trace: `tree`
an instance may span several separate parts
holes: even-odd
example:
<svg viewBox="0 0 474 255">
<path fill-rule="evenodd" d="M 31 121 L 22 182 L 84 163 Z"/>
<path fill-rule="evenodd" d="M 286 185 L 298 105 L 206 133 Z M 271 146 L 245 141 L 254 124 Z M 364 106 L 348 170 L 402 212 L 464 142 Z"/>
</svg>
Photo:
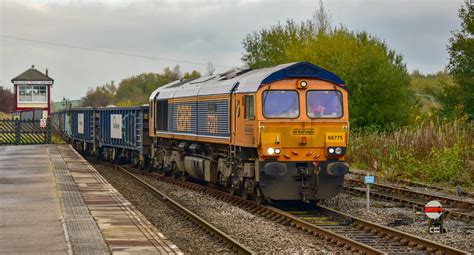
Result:
<svg viewBox="0 0 474 255">
<path fill-rule="evenodd" d="M 177 65 L 171 69 L 168 67 L 166 67 L 163 71 L 163 76 L 168 79 L 168 80 L 173 81 L 180 79 L 182 76 L 179 65 Z"/>
<path fill-rule="evenodd" d="M 144 73 L 127 78 L 121 81 L 119 85 L 115 99 L 116 105 L 125 106 L 138 105 L 143 104 L 148 102 L 149 95 L 157 88 L 172 81 L 177 79 L 177 75 L 170 68 L 165 68 L 164 75 L 156 73 Z"/>
<path fill-rule="evenodd" d="M 325 9 L 322 0 L 319 0 L 319 8 L 317 9 L 313 15 L 313 21 L 319 31 L 324 32 L 328 32 L 330 28 L 331 24 L 331 16 Z"/>
<path fill-rule="evenodd" d="M 242 58 L 251 68 L 259 68 L 300 61 L 308 61 L 337 74 L 346 82 L 350 92 L 350 104 L 351 126 L 356 127 L 375 126 L 387 129 L 407 123 L 410 115 L 415 109 L 414 99 L 409 90 L 410 79 L 401 55 L 389 49 L 384 42 L 370 35 L 366 32 L 352 32 L 343 27 L 325 30 L 321 28 L 321 23 L 317 23 L 313 20 L 297 23 L 289 19 L 284 25 L 278 24 L 271 27 L 248 35 L 243 41 L 245 51 Z M 324 13 L 322 5 L 317 13 L 318 20 L 327 20 L 328 15 Z"/>
<path fill-rule="evenodd" d="M 206 74 L 209 76 L 213 75 L 215 71 L 215 68 L 213 64 L 211 63 L 213 62 L 208 62 L 206 69 Z"/>
<path fill-rule="evenodd" d="M 88 107 L 86 106 L 95 107 L 102 107 L 110 105 L 114 103 L 114 97 L 117 91 L 117 89 L 114 83 L 114 81 L 111 82 L 100 86 L 99 86 L 94 89 L 95 88 L 90 88 L 84 98 L 83 106 Z"/>
<path fill-rule="evenodd" d="M 144 73 L 132 76 L 122 80 L 119 84 L 117 89 L 113 82 L 93 89 L 91 88 L 84 99 L 84 106 L 92 106 L 94 107 L 105 106 L 113 104 L 119 106 L 132 106 L 141 105 L 147 103 L 150 95 L 156 89 L 161 86 L 182 78 L 187 79 L 199 78 L 201 75 L 198 71 L 186 72 L 183 77 L 179 65 L 174 66 L 176 67 L 170 68 L 168 67 L 164 68 L 162 73 Z"/>
<path fill-rule="evenodd" d="M 11 112 L 14 110 L 14 95 L 11 91 L 11 90 L 2 86 L 0 86 L 0 112 L 10 113 Z"/>
<path fill-rule="evenodd" d="M 189 79 L 193 79 L 201 77 L 201 76 L 200 72 L 199 72 L 195 70 L 194 69 L 191 73 L 187 72 L 184 73 L 183 78 L 183 79 L 187 80 Z"/>
<path fill-rule="evenodd" d="M 458 86 L 449 87 L 442 96 L 443 104 L 446 109 L 452 111 L 460 110 L 472 120 L 474 117 L 474 4 L 469 4 L 467 0 L 465 3 L 459 10 L 459 16 L 461 20 L 461 29 L 453 32 L 453 36 L 449 39 L 448 50 L 450 57 L 448 67 L 450 74 L 452 74 Z"/>
</svg>

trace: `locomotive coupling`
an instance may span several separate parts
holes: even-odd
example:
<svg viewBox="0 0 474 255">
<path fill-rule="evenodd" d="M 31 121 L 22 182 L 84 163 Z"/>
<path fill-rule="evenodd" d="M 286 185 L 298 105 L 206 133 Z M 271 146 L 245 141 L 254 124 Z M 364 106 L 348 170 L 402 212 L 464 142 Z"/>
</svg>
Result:
<svg viewBox="0 0 474 255">
<path fill-rule="evenodd" d="M 349 166 L 347 163 L 341 162 L 332 162 L 334 163 L 329 163 L 327 166 L 327 171 L 328 175 L 335 177 L 342 177 L 348 173 L 349 171 Z"/>
</svg>

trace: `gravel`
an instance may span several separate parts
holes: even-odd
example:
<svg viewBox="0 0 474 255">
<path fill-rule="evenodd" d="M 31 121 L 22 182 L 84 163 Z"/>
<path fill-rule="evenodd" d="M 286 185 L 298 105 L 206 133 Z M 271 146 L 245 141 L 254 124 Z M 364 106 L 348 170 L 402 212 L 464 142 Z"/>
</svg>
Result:
<svg viewBox="0 0 474 255">
<path fill-rule="evenodd" d="M 469 252 L 474 253 L 474 226 L 471 224 L 447 218 L 444 221 L 444 227 L 447 229 L 447 233 L 441 234 L 428 234 L 428 219 L 423 212 L 414 212 L 412 208 L 408 208 L 397 202 L 387 202 L 371 199 L 371 204 L 370 211 L 366 213 L 366 199 L 362 197 L 342 193 L 336 197 L 320 203 L 321 204 L 354 216 L 376 223 L 394 228 L 404 232 L 408 233 Z"/>
<path fill-rule="evenodd" d="M 136 208 L 140 210 L 142 214 L 166 236 L 184 252 L 190 254 L 199 254 L 216 252 L 228 253 L 216 238 L 212 238 L 207 234 L 190 223 L 186 220 L 179 217 L 177 213 L 167 205 L 140 185 L 130 185 L 131 179 L 118 170 L 100 165 L 93 165 L 107 180 L 111 184 L 133 204 Z"/>
<path fill-rule="evenodd" d="M 395 187 L 403 188 L 405 189 L 428 194 L 459 200 L 469 202 L 474 202 L 474 195 L 470 193 L 466 195 L 456 195 L 454 191 L 456 187 L 453 187 L 450 189 L 443 187 L 439 189 L 436 189 L 428 187 L 415 186 L 411 186 L 407 184 L 403 184 L 397 183 L 387 182 L 383 180 L 379 180 L 379 183 Z M 351 174 L 347 174 L 345 178 L 356 179 L 361 179 L 362 177 L 358 175 Z M 461 190 L 463 190 L 462 187 Z"/>
<path fill-rule="evenodd" d="M 325 254 L 342 253 L 341 249 L 330 245 L 324 241 L 294 228 L 274 222 L 253 214 L 240 208 L 204 194 L 150 178 L 142 175 L 144 180 L 220 229 L 251 249 L 259 253 L 281 253 L 304 254 Z M 99 172 L 154 224 L 173 242 L 186 253 L 197 253 L 222 252 L 215 249 L 215 245 L 209 244 L 214 241 L 201 234 L 196 233 L 195 229 L 190 227 L 170 216 L 170 210 L 161 203 L 156 203 L 156 198 L 139 185 L 130 185 L 130 178 L 118 173 L 117 170 L 99 165 L 94 165 Z"/>
</svg>

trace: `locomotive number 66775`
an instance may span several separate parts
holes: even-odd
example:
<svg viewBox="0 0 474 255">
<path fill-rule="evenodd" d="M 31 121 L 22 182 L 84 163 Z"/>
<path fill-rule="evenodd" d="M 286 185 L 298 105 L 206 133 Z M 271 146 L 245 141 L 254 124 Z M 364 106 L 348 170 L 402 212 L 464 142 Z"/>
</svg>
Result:
<svg viewBox="0 0 474 255">
<path fill-rule="evenodd" d="M 217 75 L 184 81 L 177 81 L 158 88 L 150 97 L 149 135 L 152 139 L 150 160 L 153 166 L 182 178 L 191 177 L 222 185 L 232 193 L 239 193 L 246 198 L 251 196 L 258 202 L 265 200 L 318 200 L 332 197 L 342 190 L 344 176 L 348 171 L 348 166 L 344 161 L 348 138 L 348 94 L 343 81 L 335 74 L 307 62 L 301 62 L 254 70 L 239 70 Z"/>
</svg>

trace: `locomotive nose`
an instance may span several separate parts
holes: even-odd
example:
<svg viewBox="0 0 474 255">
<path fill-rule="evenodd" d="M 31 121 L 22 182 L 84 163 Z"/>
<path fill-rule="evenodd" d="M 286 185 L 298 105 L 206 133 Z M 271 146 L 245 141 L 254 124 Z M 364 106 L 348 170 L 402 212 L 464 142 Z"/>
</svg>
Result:
<svg viewBox="0 0 474 255">
<path fill-rule="evenodd" d="M 347 163 L 341 162 L 332 162 L 334 163 L 329 163 L 327 167 L 327 172 L 330 176 L 337 177 L 342 177 L 348 173 L 349 171 L 349 166 Z"/>
</svg>

